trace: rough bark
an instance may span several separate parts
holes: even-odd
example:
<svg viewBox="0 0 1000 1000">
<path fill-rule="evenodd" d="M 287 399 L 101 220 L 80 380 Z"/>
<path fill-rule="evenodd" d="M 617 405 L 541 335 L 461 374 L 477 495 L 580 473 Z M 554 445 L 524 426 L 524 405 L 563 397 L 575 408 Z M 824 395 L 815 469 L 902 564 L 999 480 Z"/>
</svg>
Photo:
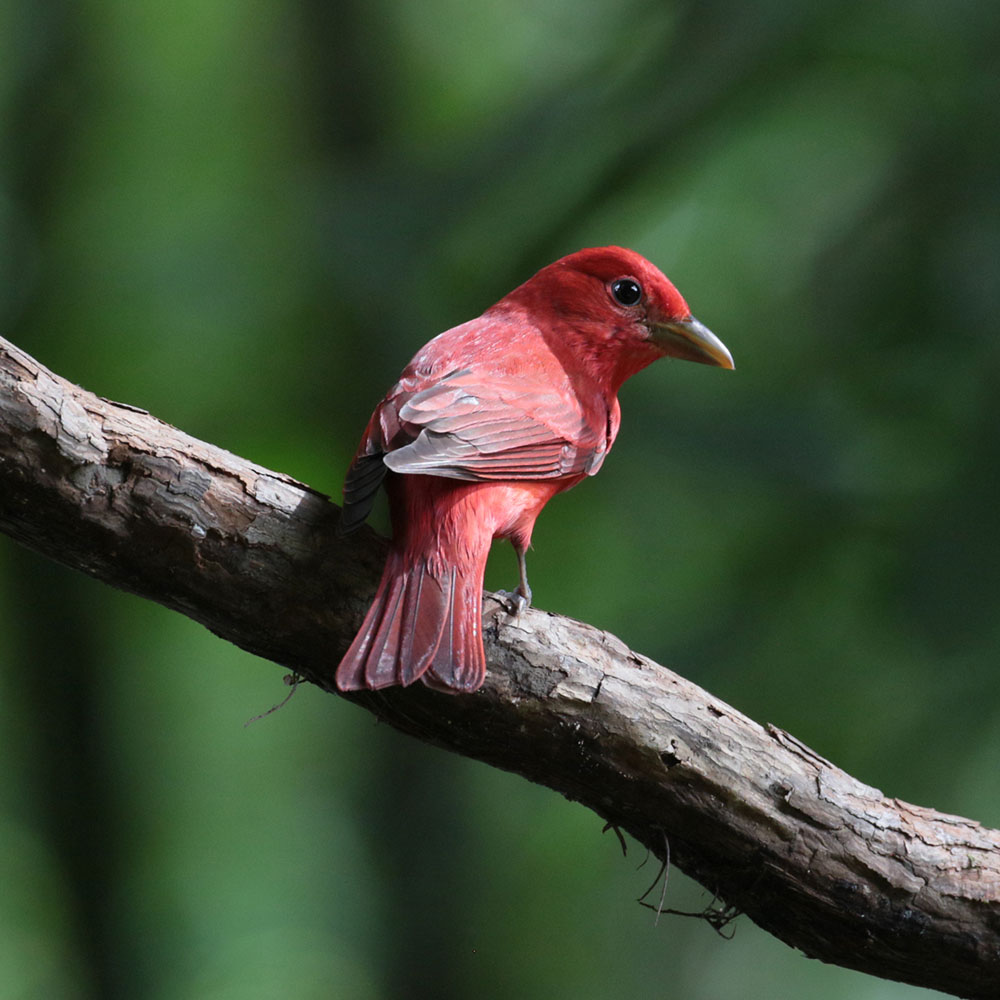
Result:
<svg viewBox="0 0 1000 1000">
<path fill-rule="evenodd" d="M 496 601 L 487 599 L 483 616 L 490 671 L 483 690 L 458 698 L 416 687 L 354 697 L 374 714 L 416 737 L 517 773 L 579 801 L 665 858 L 699 880 L 721 900 L 809 956 L 866 972 L 970 998 L 1000 997 L 1000 832 L 891 798 L 855 780 L 781 730 L 759 725 L 679 676 L 631 651 L 617 639 L 584 624 L 533 609 L 512 621 Z M 330 692 L 335 665 L 356 629 L 377 581 L 386 542 L 366 528 L 344 540 L 335 536 L 338 509 L 326 497 L 291 479 L 184 434 L 141 410 L 99 398 L 58 377 L 0 338 L 0 530 L 53 559 L 188 615 L 229 641 L 291 669 Z"/>
</svg>

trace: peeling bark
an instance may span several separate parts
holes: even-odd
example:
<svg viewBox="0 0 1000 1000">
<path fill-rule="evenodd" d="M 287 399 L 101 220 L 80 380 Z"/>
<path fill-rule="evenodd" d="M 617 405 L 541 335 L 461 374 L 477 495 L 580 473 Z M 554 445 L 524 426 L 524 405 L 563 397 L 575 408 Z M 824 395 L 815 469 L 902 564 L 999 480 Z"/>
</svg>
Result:
<svg viewBox="0 0 1000 1000">
<path fill-rule="evenodd" d="M 836 964 L 969 998 L 1000 998 L 1000 831 L 890 798 L 852 778 L 777 727 L 762 727 L 691 683 L 590 626 L 533 609 L 512 621 L 497 601 L 487 598 L 483 617 L 490 674 L 477 694 L 455 698 L 418 687 L 353 696 L 374 714 L 418 738 L 523 775 L 584 804 L 664 858 L 668 842 L 671 860 L 724 901 L 805 954 Z M 0 338 L 0 530 L 48 557 L 191 616 L 219 635 L 332 691 L 334 667 L 360 623 L 384 559 L 385 541 L 366 528 L 343 540 L 335 536 L 338 507 L 300 483 L 184 434 L 141 410 L 94 396 L 51 373 Z"/>
</svg>

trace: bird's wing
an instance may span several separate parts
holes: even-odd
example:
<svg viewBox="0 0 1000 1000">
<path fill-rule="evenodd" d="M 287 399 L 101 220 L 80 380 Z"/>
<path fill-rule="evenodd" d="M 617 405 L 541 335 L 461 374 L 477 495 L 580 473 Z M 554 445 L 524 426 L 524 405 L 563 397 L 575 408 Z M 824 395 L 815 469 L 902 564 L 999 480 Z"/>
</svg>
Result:
<svg viewBox="0 0 1000 1000">
<path fill-rule="evenodd" d="M 422 474 L 468 481 L 546 480 L 596 474 L 613 437 L 611 413 L 589 420 L 577 399 L 526 380 L 507 379 L 493 383 L 468 370 L 452 372 L 430 385 L 408 386 L 404 379 L 386 399 L 373 416 L 345 482 L 344 531 L 365 519 L 387 468 L 400 474 Z"/>
<path fill-rule="evenodd" d="M 606 427 L 596 428 L 588 421 L 578 401 L 529 381 L 509 379 L 492 383 L 467 371 L 454 373 L 399 400 L 395 415 L 402 433 L 383 457 L 386 467 L 398 473 L 432 475 L 471 481 L 556 479 L 596 473 L 607 449 Z"/>
</svg>

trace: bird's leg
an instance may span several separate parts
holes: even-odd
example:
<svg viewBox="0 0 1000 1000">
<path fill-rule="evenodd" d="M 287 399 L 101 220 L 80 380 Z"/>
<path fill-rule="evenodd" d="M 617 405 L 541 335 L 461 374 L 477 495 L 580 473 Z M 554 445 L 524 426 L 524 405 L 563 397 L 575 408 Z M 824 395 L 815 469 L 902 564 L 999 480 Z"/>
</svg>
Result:
<svg viewBox="0 0 1000 1000">
<path fill-rule="evenodd" d="M 526 565 L 526 547 L 518 544 L 512 540 L 518 560 L 519 572 L 519 583 L 517 589 L 512 592 L 506 591 L 498 591 L 498 594 L 506 604 L 510 614 L 517 617 L 527 608 L 531 606 L 532 594 L 531 589 L 528 583 Z"/>
<path fill-rule="evenodd" d="M 522 547 L 515 547 L 518 561 L 519 573 L 519 585 L 516 594 L 520 598 L 518 612 L 531 606 L 532 598 L 532 592 L 527 579 L 526 558 L 526 548 Z"/>
</svg>

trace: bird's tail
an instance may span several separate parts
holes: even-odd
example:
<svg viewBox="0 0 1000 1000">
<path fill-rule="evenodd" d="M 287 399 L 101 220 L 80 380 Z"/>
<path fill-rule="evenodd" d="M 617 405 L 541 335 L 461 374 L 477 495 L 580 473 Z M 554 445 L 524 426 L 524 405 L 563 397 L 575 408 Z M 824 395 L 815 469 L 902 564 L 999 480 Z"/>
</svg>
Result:
<svg viewBox="0 0 1000 1000">
<path fill-rule="evenodd" d="M 336 682 L 340 690 L 377 689 L 392 685 L 408 685 L 420 679 L 430 687 L 457 692 L 473 692 L 483 683 L 486 667 L 481 631 L 482 611 L 482 590 L 485 556 L 480 565 L 464 567 L 393 549 L 390 553 L 377 593 L 360 630 L 337 669 Z"/>
</svg>

